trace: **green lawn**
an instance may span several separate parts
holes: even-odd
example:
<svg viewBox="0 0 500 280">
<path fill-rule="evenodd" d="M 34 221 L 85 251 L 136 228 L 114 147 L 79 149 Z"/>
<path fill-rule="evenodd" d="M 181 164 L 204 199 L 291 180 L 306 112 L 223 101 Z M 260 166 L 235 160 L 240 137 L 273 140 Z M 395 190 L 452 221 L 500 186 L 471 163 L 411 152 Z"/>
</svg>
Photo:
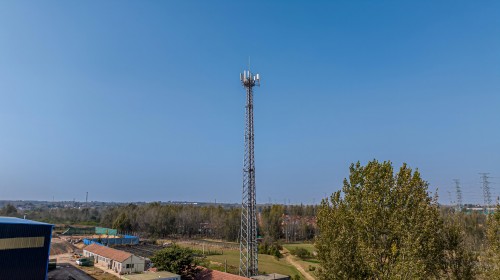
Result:
<svg viewBox="0 0 500 280">
<path fill-rule="evenodd" d="M 312 276 L 317 279 L 317 278 L 314 271 L 309 270 L 310 267 L 316 267 L 313 269 L 317 270 L 319 267 L 319 261 L 315 259 L 302 260 L 298 259 L 300 258 L 294 257 L 297 262 L 300 266 Z"/>
<path fill-rule="evenodd" d="M 275 273 L 293 276 L 297 275 L 301 275 L 296 268 L 291 265 L 283 259 L 277 259 L 274 257 L 269 255 L 259 254 L 259 272 L 264 273 Z M 224 249 L 222 255 L 210 255 L 206 257 L 209 261 L 213 262 L 210 268 L 224 271 L 224 264 L 227 260 L 227 272 L 235 274 L 238 274 L 239 262 L 239 250 L 231 249 Z M 189 247 L 193 249 L 200 249 L 200 246 L 190 246 L 186 244 L 178 244 L 185 247 Z"/>
<path fill-rule="evenodd" d="M 309 243 L 287 243 L 289 244 L 284 244 L 283 247 L 290 251 L 290 250 L 298 247 L 299 248 L 303 248 L 307 250 L 312 254 L 316 249 L 314 245 L 315 244 Z"/>
<path fill-rule="evenodd" d="M 314 272 L 309 270 L 310 266 L 313 266 L 317 270 L 319 266 L 319 261 L 314 257 L 309 258 L 309 259 L 302 260 L 299 258 L 295 256 L 293 256 L 294 260 L 296 260 L 299 265 L 306 271 L 310 273 L 312 276 L 316 278 L 314 274 Z M 314 244 L 308 243 L 290 243 L 288 244 L 284 244 L 283 247 L 289 251 L 296 248 L 303 248 L 310 252 L 312 257 L 312 253 L 316 251 Z"/>
<path fill-rule="evenodd" d="M 300 273 L 292 266 L 288 263 L 282 259 L 277 259 L 274 257 L 269 255 L 259 254 L 259 271 L 262 273 L 275 273 L 293 276 Z M 227 259 L 228 268 L 228 272 L 237 273 L 239 265 L 239 251 L 231 250 L 226 250 L 223 255 L 216 255 L 207 257 L 209 260 L 223 264 Z"/>
</svg>

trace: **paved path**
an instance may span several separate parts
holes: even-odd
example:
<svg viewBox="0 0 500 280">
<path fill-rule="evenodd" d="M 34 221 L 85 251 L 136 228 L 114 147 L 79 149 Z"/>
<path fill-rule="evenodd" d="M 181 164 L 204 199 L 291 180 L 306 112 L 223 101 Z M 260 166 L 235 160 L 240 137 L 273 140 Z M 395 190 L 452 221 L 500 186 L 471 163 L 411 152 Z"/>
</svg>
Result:
<svg viewBox="0 0 500 280">
<path fill-rule="evenodd" d="M 295 261 L 294 258 L 286 248 L 283 248 L 282 254 L 285 256 L 285 260 L 295 267 L 307 280 L 316 280 L 316 279 L 301 267 L 300 264 Z"/>
</svg>

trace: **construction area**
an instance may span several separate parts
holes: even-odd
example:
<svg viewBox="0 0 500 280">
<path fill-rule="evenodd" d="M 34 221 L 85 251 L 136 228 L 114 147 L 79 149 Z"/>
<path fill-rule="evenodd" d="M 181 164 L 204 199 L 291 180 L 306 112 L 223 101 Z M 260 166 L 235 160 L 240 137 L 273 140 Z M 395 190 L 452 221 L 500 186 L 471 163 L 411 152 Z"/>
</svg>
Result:
<svg viewBox="0 0 500 280">
<path fill-rule="evenodd" d="M 50 259 L 57 264 L 53 270 L 49 272 L 49 278 L 54 280 L 61 279 L 87 279 L 82 276 L 84 274 L 90 277 L 89 279 L 97 279 L 106 280 L 119 279 L 123 275 L 127 275 L 141 273 L 148 271 L 151 266 L 151 262 L 149 258 L 153 256 L 156 251 L 160 250 L 165 247 L 151 244 L 140 243 L 139 237 L 125 234 L 121 234 L 115 229 L 96 227 L 75 227 L 71 226 L 58 231 L 52 238 L 52 245 L 50 249 Z"/>
</svg>

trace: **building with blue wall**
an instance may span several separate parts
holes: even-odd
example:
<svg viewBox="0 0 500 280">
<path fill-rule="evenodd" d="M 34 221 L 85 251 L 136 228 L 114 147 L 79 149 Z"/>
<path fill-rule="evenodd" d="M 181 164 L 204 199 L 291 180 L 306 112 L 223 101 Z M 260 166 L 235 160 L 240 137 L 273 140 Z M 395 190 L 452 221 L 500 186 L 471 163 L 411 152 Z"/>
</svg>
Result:
<svg viewBox="0 0 500 280">
<path fill-rule="evenodd" d="M 39 222 L 16 218 L 8 217 L 0 217 L 0 279 L 19 280 L 46 280 L 47 276 L 48 264 L 52 230 L 53 225 Z"/>
<path fill-rule="evenodd" d="M 83 239 L 83 243 L 86 245 L 94 244 L 95 243 L 101 245 L 107 246 L 118 245 L 135 245 L 139 244 L 139 237 L 130 235 L 121 235 L 123 236 L 113 238 L 109 238 L 105 237 L 101 238 L 87 238 Z"/>
</svg>

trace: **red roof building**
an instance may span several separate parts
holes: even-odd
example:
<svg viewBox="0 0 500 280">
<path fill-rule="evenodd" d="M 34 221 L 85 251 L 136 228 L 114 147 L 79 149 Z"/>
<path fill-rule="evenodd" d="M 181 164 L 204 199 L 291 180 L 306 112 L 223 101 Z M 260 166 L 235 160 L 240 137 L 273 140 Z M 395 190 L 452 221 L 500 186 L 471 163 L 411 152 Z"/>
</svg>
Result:
<svg viewBox="0 0 500 280">
<path fill-rule="evenodd" d="M 83 250 L 84 257 L 93 258 L 96 265 L 101 266 L 102 268 L 111 270 L 120 274 L 131 273 L 143 272 L 145 269 L 145 259 L 136 256 L 130 253 L 100 245 L 94 243 L 85 247 Z"/>
</svg>

